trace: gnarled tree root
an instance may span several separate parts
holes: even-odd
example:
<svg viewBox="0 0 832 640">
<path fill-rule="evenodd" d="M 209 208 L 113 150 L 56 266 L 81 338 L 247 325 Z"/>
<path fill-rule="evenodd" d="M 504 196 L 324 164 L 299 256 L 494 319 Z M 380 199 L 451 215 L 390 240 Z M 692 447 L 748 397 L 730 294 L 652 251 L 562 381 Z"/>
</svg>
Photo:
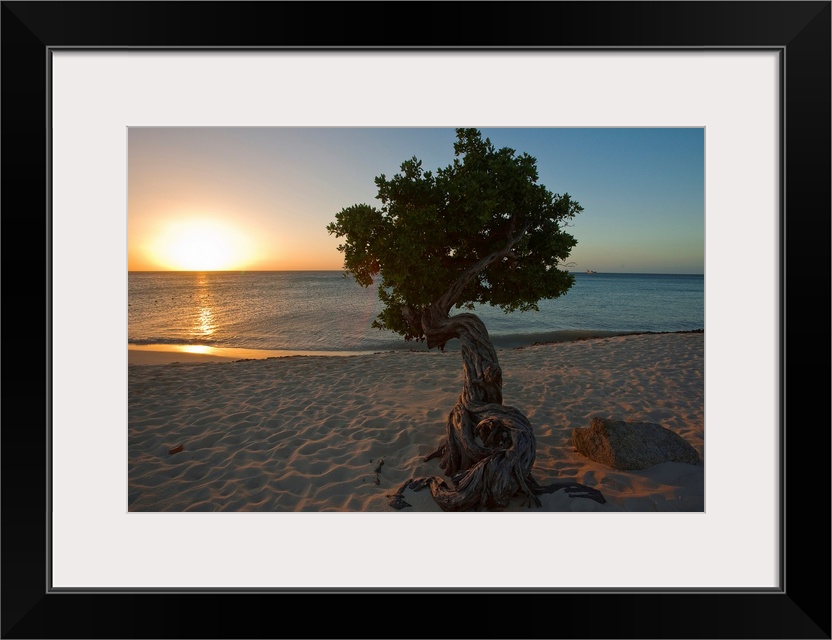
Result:
<svg viewBox="0 0 832 640">
<path fill-rule="evenodd" d="M 505 508 L 517 495 L 525 495 L 525 506 L 541 506 L 538 495 L 564 489 L 572 497 L 586 497 L 603 504 L 605 500 L 597 490 L 573 482 L 560 482 L 545 486 L 540 485 L 532 476 L 531 469 L 535 459 L 535 441 L 531 425 L 527 417 L 515 408 L 496 403 L 486 403 L 466 400 L 464 393 L 449 415 L 446 425 L 446 438 L 440 447 L 426 457 L 425 461 L 441 456 L 441 466 L 449 476 L 453 486 L 438 476 L 410 479 L 394 494 L 390 495 L 389 506 L 399 509 L 411 506 L 404 500 L 403 493 L 408 488 L 415 491 L 428 487 L 436 503 L 445 511 L 456 511 Z"/>
<path fill-rule="evenodd" d="M 481 477 L 466 482 L 465 478 L 454 488 L 449 487 L 443 479 L 437 476 L 430 476 L 417 479 L 410 479 L 401 485 L 396 493 L 388 495 L 390 507 L 399 510 L 412 506 L 404 498 L 405 490 L 419 491 L 428 486 L 435 501 L 444 511 L 455 511 L 470 510 L 483 503 L 482 494 L 483 485 Z M 525 506 L 542 506 L 537 495 L 563 490 L 572 498 L 578 497 L 591 499 L 601 504 L 607 503 L 602 493 L 590 487 L 572 482 L 557 482 L 543 486 L 530 477 L 525 481 L 531 492 Z"/>
</svg>

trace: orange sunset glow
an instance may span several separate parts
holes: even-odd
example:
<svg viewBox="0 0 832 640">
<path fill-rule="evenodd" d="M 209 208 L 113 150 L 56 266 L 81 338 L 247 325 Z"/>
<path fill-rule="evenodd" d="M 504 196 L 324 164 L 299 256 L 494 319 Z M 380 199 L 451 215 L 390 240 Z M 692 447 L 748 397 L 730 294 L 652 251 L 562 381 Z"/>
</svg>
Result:
<svg viewBox="0 0 832 640">
<path fill-rule="evenodd" d="M 173 222 L 152 241 L 149 252 L 152 259 L 161 268 L 169 270 L 193 271 L 236 270 L 245 269 L 253 257 L 252 242 L 239 230 L 228 223 L 195 218 Z"/>
</svg>

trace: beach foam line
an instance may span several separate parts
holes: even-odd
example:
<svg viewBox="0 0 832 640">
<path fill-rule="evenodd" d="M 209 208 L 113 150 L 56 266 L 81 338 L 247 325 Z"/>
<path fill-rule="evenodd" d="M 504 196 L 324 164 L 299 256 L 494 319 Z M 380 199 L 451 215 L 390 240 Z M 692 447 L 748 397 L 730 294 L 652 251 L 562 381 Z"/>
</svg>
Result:
<svg viewBox="0 0 832 640">
<path fill-rule="evenodd" d="M 376 354 L 380 353 L 423 352 L 431 351 L 422 343 L 413 343 L 408 346 L 403 342 L 400 348 L 354 351 L 318 350 L 285 350 L 215 347 L 204 345 L 172 344 L 154 344 L 146 345 L 128 344 L 128 365 L 154 365 L 178 363 L 225 362 L 298 356 L 335 356 L 340 357 Z M 702 329 L 683 331 L 643 332 L 600 330 L 582 330 L 559 330 L 550 332 L 491 336 L 495 348 L 499 350 L 524 348 L 536 345 L 638 335 L 703 333 Z M 458 340 L 450 340 L 444 349 L 451 352 L 459 350 Z"/>
<path fill-rule="evenodd" d="M 316 351 L 251 349 L 243 348 L 225 348 L 202 345 L 175 345 L 171 344 L 139 345 L 128 344 L 128 365 L 153 365 L 177 363 L 222 362 L 229 362 L 243 360 L 298 356 L 343 356 L 370 355 L 377 352 L 371 351 Z"/>
</svg>

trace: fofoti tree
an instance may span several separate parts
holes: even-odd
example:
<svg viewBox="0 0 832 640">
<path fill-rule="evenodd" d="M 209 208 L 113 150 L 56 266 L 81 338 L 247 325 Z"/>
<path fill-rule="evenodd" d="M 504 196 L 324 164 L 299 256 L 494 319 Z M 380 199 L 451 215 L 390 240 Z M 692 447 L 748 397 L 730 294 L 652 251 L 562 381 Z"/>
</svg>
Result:
<svg viewBox="0 0 832 640">
<path fill-rule="evenodd" d="M 538 182 L 537 159 L 509 148 L 497 149 L 475 129 L 457 129 L 453 163 L 434 172 L 423 170 L 421 161 L 414 157 L 401 165 L 400 173 L 389 179 L 383 174 L 375 178 L 380 208 L 361 203 L 342 209 L 326 229 L 344 242 L 337 248 L 344 254 L 344 269 L 366 288 L 378 282 L 378 294 L 384 306 L 372 326 L 400 333 L 406 340 L 427 340 L 427 347 L 443 349 L 449 340 L 459 339 L 464 378 L 462 393 L 449 414 L 440 446 L 424 460 L 441 457 L 440 466 L 451 483 L 438 476 L 411 479 L 392 496 L 391 506 L 404 507 L 403 490 L 429 487 L 436 502 L 446 511 L 502 508 L 518 495 L 525 495 L 528 505 L 540 505 L 538 494 L 563 489 L 575 497 L 587 497 L 603 502 L 600 492 L 568 481 L 541 486 L 531 474 L 535 458 L 535 439 L 531 423 L 520 410 L 503 404 L 502 373 L 494 346 L 481 319 L 472 312 L 475 304 L 491 304 L 507 312 L 537 310 L 539 300 L 561 297 L 574 284 L 574 276 L 562 269 L 577 240 L 563 228 L 583 208 L 567 194 L 554 194 Z"/>
</svg>

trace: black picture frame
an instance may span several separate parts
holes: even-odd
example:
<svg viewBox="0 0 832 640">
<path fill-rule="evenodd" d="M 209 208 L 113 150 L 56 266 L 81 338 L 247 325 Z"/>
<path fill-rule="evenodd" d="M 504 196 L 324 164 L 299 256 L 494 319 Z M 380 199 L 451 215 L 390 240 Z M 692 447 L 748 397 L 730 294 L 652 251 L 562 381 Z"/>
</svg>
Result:
<svg viewBox="0 0 832 640">
<path fill-rule="evenodd" d="M 301 2 L 2 2 L 2 266 L 3 326 L 2 489 L 2 629 L 2 638 L 426 637 L 583 638 L 830 638 L 830 429 L 825 405 L 820 408 L 821 420 L 805 414 L 828 397 L 830 304 L 830 2 L 423 2 L 419 3 Z M 171 593 L 145 592 L 55 593 L 50 589 L 48 556 L 51 406 L 49 284 L 50 176 L 49 111 L 50 52 L 65 47 L 93 49 L 126 48 L 415 48 L 515 48 L 773 50 L 780 51 L 782 91 L 781 321 L 781 533 L 780 589 L 766 590 L 505 592 L 327 590 L 292 593 L 210 591 Z M 723 488 L 738 495 L 754 490 L 753 468 L 741 473 L 750 485 Z M 754 277 L 754 264 L 740 266 L 744 277 Z M 574 553 L 592 553 L 575 544 Z"/>
</svg>

